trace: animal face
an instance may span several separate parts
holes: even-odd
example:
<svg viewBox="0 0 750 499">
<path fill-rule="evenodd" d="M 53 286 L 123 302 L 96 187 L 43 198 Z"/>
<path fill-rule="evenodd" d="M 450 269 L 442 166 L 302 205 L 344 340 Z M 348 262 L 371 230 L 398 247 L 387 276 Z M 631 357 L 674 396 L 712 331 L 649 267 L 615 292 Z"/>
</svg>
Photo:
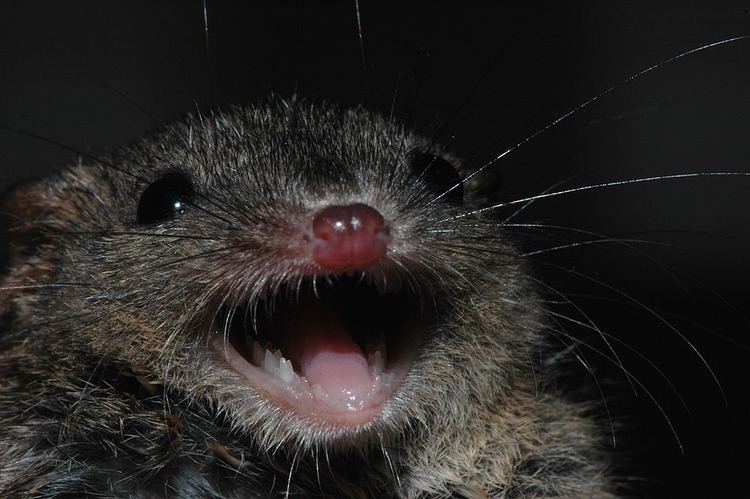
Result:
<svg viewBox="0 0 750 499">
<path fill-rule="evenodd" d="M 206 116 L 211 100 L 234 102 L 257 100 L 267 82 L 287 96 L 299 85 L 299 93 L 352 105 L 359 103 L 404 122 L 415 121 L 431 145 L 433 132 L 463 159 L 467 170 L 484 164 L 588 98 L 650 65 L 686 50 L 744 32 L 744 12 L 719 9 L 589 11 L 591 18 L 563 7 L 544 12 L 516 10 L 496 12 L 473 6 L 455 13 L 425 5 L 397 14 L 362 4 L 362 28 L 367 70 L 363 74 L 354 11 L 314 9 L 303 14 L 282 8 L 231 10 L 209 2 L 209 56 L 205 48 L 202 13 L 168 5 L 103 14 L 84 28 L 67 31 L 40 49 L 35 42 L 95 10 L 84 7 L 65 24 L 52 8 L 34 20 L 17 10 L 15 29 L 19 50 L 5 51 L 9 99 L 3 105 L 4 123 L 54 137 L 71 146 L 111 144 L 140 135 L 154 124 L 137 106 L 163 121 L 195 106 Z M 665 321 L 685 335 L 714 370 L 738 415 L 742 412 L 742 394 L 732 396 L 732 385 L 742 386 L 744 357 L 718 339 L 687 323 L 700 322 L 737 340 L 746 326 L 732 308 L 743 301 L 745 259 L 740 244 L 730 238 L 744 237 L 745 195 L 741 180 L 697 179 L 596 190 L 546 199 L 522 210 L 513 231 L 525 241 L 521 250 L 547 300 L 558 321 L 545 331 L 559 354 L 546 357 L 548 368 L 568 359 L 574 366 L 573 385 L 593 385 L 586 365 L 595 373 L 616 420 L 635 413 L 644 440 L 657 442 L 656 476 L 691 468 L 698 475 L 736 465 L 695 456 L 729 455 L 723 444 L 746 434 L 736 425 L 726 425 L 723 403 L 703 362 Z M 686 172 L 746 170 L 744 44 L 699 53 L 628 84 L 498 161 L 487 173 L 503 175 L 484 200 L 496 204 L 535 195 L 573 176 L 559 188 Z M 128 359 L 138 357 L 147 374 L 170 372 L 174 382 L 186 380 L 176 372 L 189 369 L 186 358 L 159 359 L 159 346 L 189 338 L 205 356 L 216 350 L 208 338 L 211 327 L 188 325 L 190 317 L 141 316 L 114 304 L 143 304 L 153 283 L 147 270 L 187 256 L 202 243 L 154 236 L 147 244 L 157 251 L 143 251 L 143 240 L 100 236 L 65 240 L 93 255 L 115 255 L 118 244 L 130 256 L 119 276 L 142 291 L 140 297 L 61 288 L 60 310 L 85 296 L 117 324 L 81 349 Z M 116 206 L 81 196 L 92 192 L 88 184 L 75 185 L 77 203 L 97 222 L 84 230 L 155 230 L 137 223 L 138 203 L 149 185 L 186 166 L 172 157 L 140 165 L 143 182 L 103 175 L 84 155 L 84 171 L 101 186 L 113 179 L 119 187 Z M 317 213 L 316 208 L 294 206 L 320 186 L 292 186 L 276 198 L 251 183 L 210 185 L 191 169 L 189 178 L 200 205 L 211 194 L 229 204 L 234 187 L 261 200 L 290 200 L 287 213 Z M 57 148 L 3 134 L 7 166 L 45 164 L 56 167 L 66 162 Z M 187 222 L 196 221 L 211 236 L 227 237 L 218 218 L 188 208 L 179 219 L 162 223 L 162 231 L 187 232 Z M 120 289 L 102 260 L 68 275 L 70 283 L 94 281 L 102 289 Z M 247 294 L 222 288 L 194 319 L 229 318 L 219 296 L 246 306 Z M 647 397 L 631 397 L 622 367 L 642 381 L 667 413 L 667 421 Z M 216 273 L 198 284 L 189 280 L 193 267 L 160 268 L 160 277 L 197 290 Z M 685 416 L 669 385 L 674 384 L 700 423 Z M 135 347 L 117 335 L 123 330 L 144 332 Z M 705 449 L 682 456 L 669 424 L 687 447 Z M 645 443 L 618 430 L 618 448 L 624 439 L 640 450 Z M 639 351 L 663 372 L 663 376 L 616 339 Z M 691 277 L 674 278 L 673 267 L 687 268 Z M 502 221 L 521 206 L 492 213 Z M 61 200 L 51 216 L 67 219 Z M 173 328 L 167 336 L 155 334 L 164 322 Z M 596 329 L 610 335 L 614 356 Z M 278 231 L 267 229 L 255 238 L 278 237 Z M 218 351 L 215 366 L 225 366 L 226 354 Z M 440 286 L 423 272 L 424 287 Z M 724 437 L 709 437 L 704 428 L 717 429 Z M 175 63 L 175 50 L 185 50 L 180 63 Z M 236 216 L 248 207 L 231 205 Z M 169 30 L 155 20 L 170 19 Z M 697 234 L 719 232 L 728 238 Z M 610 244 L 612 235 L 625 241 Z"/>
</svg>

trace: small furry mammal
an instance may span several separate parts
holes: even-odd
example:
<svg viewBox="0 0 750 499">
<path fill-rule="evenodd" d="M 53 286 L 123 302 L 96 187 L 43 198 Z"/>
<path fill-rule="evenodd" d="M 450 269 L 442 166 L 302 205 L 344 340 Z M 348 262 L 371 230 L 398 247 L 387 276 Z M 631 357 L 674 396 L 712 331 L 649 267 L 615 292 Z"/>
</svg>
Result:
<svg viewBox="0 0 750 499">
<path fill-rule="evenodd" d="M 0 496 L 5 497 L 311 497 L 609 497 L 610 485 L 596 427 L 585 408 L 540 385 L 533 354 L 543 340 L 534 288 L 512 243 L 491 216 L 471 213 L 472 191 L 463 192 L 456 161 L 429 141 L 375 114 L 274 98 L 266 104 L 186 119 L 101 160 L 93 158 L 39 181 L 15 186 L 2 199 L 10 264 L 1 282 L 0 425 Z"/>
</svg>

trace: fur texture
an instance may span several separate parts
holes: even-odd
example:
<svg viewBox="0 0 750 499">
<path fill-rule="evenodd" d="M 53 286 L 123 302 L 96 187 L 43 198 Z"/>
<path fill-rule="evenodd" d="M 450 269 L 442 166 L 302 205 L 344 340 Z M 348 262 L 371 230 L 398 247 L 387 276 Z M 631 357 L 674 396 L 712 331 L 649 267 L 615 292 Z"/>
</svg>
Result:
<svg viewBox="0 0 750 499">
<path fill-rule="evenodd" d="M 200 497 L 223 498 L 290 496 L 319 497 L 609 497 L 610 489 L 606 460 L 599 450 L 599 436 L 586 407 L 568 402 L 540 379 L 533 360 L 542 341 L 543 322 L 530 278 L 499 221 L 480 215 L 465 217 L 466 205 L 449 201 L 431 181 L 430 163 L 421 172 L 413 166 L 414 153 L 445 155 L 427 140 L 364 110 L 345 110 L 274 98 L 267 104 L 187 119 L 103 159 L 91 159 L 38 182 L 17 186 L 4 197 L 10 264 L 0 289 L 2 328 L 0 362 L 0 496 L 5 497 Z M 367 278 L 397 283 L 436 313 L 421 337 L 415 360 L 393 399 L 374 420 L 355 431 L 328 428 L 278 408 L 233 371 L 212 343 L 218 311 L 224 306 L 255 302 L 291 283 L 302 285 L 303 266 L 287 256 L 296 227 L 322 206 L 357 202 L 373 205 L 392 224 L 393 240 L 385 264 Z M 189 177 L 196 193 L 182 216 L 157 224 L 136 224 L 139 198 L 148 185 L 172 171 Z"/>
</svg>

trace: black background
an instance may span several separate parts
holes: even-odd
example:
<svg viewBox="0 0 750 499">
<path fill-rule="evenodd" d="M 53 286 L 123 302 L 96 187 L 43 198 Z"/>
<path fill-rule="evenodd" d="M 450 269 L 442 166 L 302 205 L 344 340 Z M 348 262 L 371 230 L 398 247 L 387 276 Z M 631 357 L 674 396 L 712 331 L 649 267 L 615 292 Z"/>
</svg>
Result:
<svg viewBox="0 0 750 499">
<path fill-rule="evenodd" d="M 564 3 L 554 6 L 507 3 L 491 7 L 474 2 L 360 2 L 366 70 L 362 62 L 354 2 L 208 2 L 208 51 L 201 1 L 0 2 L 0 123 L 44 135 L 90 154 L 138 137 L 158 125 L 200 108 L 254 101 L 271 91 L 368 107 L 388 114 L 395 99 L 395 115 L 428 134 L 444 126 L 443 140 L 470 165 L 479 166 L 590 97 L 659 61 L 708 43 L 750 33 L 749 3 L 659 4 Z M 535 266 L 541 279 L 567 295 L 603 330 L 641 352 L 669 378 L 684 399 L 688 412 L 662 376 L 636 353 L 612 340 L 627 369 L 639 380 L 633 389 L 614 365 L 585 345 L 578 350 L 595 372 L 616 423 L 615 460 L 640 497 L 730 497 L 745 488 L 750 438 L 748 389 L 748 261 L 750 176 L 675 180 L 597 190 L 538 202 L 518 220 L 564 226 L 657 243 L 592 244 L 545 254 Z M 750 41 L 739 41 L 684 57 L 623 86 L 518 149 L 494 167 L 502 181 L 495 194 L 504 200 L 532 195 L 574 175 L 564 187 L 648 176 L 711 171 L 750 172 L 750 145 L 747 122 L 750 110 Z M 76 155 L 28 137 L 0 129 L 0 186 L 76 161 Z M 547 239 L 524 236 L 530 250 L 598 237 L 551 229 Z M 596 386 L 573 352 L 564 353 L 572 371 L 569 389 Z M 588 330 L 567 323 L 566 331 L 606 354 L 606 346 Z M 726 393 L 726 405 L 713 378 L 691 347 L 666 322 L 672 324 L 705 357 Z M 587 322 L 573 307 L 563 305 L 555 309 Z M 599 286 L 579 273 L 608 284 Z M 682 451 L 666 418 L 684 447 Z"/>
</svg>

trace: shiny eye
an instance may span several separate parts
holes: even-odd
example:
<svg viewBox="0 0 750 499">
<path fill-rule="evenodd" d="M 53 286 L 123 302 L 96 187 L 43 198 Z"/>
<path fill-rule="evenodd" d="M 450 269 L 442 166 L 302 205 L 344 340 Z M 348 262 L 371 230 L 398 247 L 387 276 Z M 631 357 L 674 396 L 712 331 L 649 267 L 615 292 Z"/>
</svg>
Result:
<svg viewBox="0 0 750 499">
<path fill-rule="evenodd" d="M 137 224 L 150 224 L 174 219 L 183 213 L 193 194 L 192 184 L 187 177 L 179 173 L 168 173 L 148 186 L 141 196 L 137 212 Z"/>
<path fill-rule="evenodd" d="M 421 153 L 416 153 L 411 158 L 411 164 L 414 174 L 425 181 L 432 190 L 438 195 L 445 194 L 442 198 L 449 202 L 458 203 L 462 203 L 464 194 L 463 189 L 462 180 L 455 166 L 446 160 L 436 155 Z"/>
</svg>

